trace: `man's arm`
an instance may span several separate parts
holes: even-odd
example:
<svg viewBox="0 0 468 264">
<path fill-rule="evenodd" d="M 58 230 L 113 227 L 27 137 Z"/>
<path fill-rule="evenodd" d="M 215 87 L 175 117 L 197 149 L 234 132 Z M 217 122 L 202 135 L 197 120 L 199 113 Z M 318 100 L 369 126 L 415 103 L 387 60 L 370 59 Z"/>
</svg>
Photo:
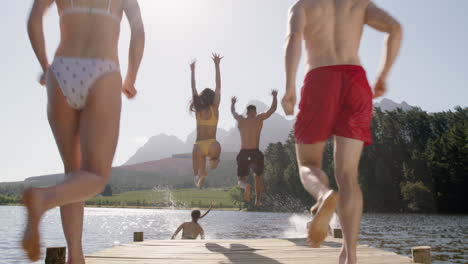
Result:
<svg viewBox="0 0 468 264">
<path fill-rule="evenodd" d="M 49 66 L 45 45 L 44 33 L 43 28 L 43 17 L 45 12 L 48 8 L 53 2 L 53 0 L 35 0 L 32 7 L 28 21 L 27 26 L 28 33 L 31 44 L 33 49 L 42 69 L 43 73 L 40 80 L 41 85 L 45 85 L 45 81 L 44 74 L 47 70 Z"/>
<path fill-rule="evenodd" d="M 284 110 L 287 115 L 292 115 L 294 112 L 294 108 L 296 101 L 296 89 L 295 85 L 296 81 L 296 76 L 301 56 L 303 35 L 304 29 L 306 25 L 306 18 L 305 11 L 299 4 L 295 4 L 289 11 L 289 18 L 288 31 L 286 39 L 285 56 L 286 89 L 286 92 L 282 102 Z"/>
<path fill-rule="evenodd" d="M 270 108 L 267 112 L 263 113 L 258 116 L 261 120 L 265 120 L 267 119 L 276 111 L 277 107 L 277 97 L 278 91 L 276 90 L 274 90 L 272 91 L 273 101 Z"/>
<path fill-rule="evenodd" d="M 402 38 L 402 28 L 398 21 L 395 19 L 385 11 L 376 6 L 372 1 L 367 8 L 365 22 L 370 26 L 375 29 L 379 31 L 384 32 L 389 34 L 386 40 L 386 49 L 381 68 L 379 71 L 378 78 L 377 82 L 375 86 L 375 93 L 374 97 L 378 97 L 383 95 L 386 91 L 386 85 L 385 83 L 389 73 L 396 59 L 400 49 Z"/>
<path fill-rule="evenodd" d="M 184 223 L 180 225 L 174 233 L 171 238 L 171 239 L 175 239 L 175 238 L 182 229 L 184 225 Z"/>
<path fill-rule="evenodd" d="M 237 97 L 233 96 L 235 97 L 232 97 L 231 102 L 231 112 L 235 120 L 236 119 L 238 122 L 241 117 L 241 115 L 240 115 L 236 112 L 235 105 L 236 104 L 238 100 L 237 101 Z"/>
<path fill-rule="evenodd" d="M 126 15 L 130 25 L 131 31 L 131 37 L 129 49 L 128 69 L 127 72 L 123 87 L 123 91 L 128 98 L 133 98 L 136 94 L 136 90 L 134 86 L 141 61 L 143 56 L 145 43 L 145 33 L 140 10 L 137 0 L 128 0 L 124 2 L 124 11 Z"/>
</svg>

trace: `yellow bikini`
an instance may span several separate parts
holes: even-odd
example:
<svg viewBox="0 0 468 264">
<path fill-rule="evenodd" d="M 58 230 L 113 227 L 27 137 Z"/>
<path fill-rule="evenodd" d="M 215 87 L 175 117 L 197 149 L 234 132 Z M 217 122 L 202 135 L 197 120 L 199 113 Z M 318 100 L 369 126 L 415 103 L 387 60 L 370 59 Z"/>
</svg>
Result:
<svg viewBox="0 0 468 264">
<path fill-rule="evenodd" d="M 218 122 L 218 118 L 216 117 L 212 107 L 211 105 L 210 108 L 211 115 L 210 119 L 202 119 L 200 113 L 198 112 L 196 113 L 196 117 L 197 125 L 202 126 L 208 126 L 217 127 Z M 210 145 L 214 142 L 216 142 L 216 139 L 205 139 L 207 140 L 202 140 L 196 141 L 196 143 L 199 147 L 203 154 L 203 155 L 208 156 L 209 152 Z"/>
</svg>

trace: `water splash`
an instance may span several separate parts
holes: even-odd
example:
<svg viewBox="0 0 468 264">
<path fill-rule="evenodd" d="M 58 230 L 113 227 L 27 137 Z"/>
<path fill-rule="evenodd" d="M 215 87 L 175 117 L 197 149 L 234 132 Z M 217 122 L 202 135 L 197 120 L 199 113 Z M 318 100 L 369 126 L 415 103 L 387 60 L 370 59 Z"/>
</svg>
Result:
<svg viewBox="0 0 468 264">
<path fill-rule="evenodd" d="M 289 220 L 288 227 L 283 233 L 283 237 L 286 238 L 305 238 L 307 234 L 307 225 L 313 218 L 308 214 L 293 214 L 293 215 L 289 217 L 288 222 Z M 338 217 L 336 213 L 334 213 L 331 219 L 330 223 L 330 227 L 333 228 L 341 228 L 340 222 Z"/>
<path fill-rule="evenodd" d="M 152 188 L 153 192 L 160 193 L 161 193 L 162 198 L 163 200 L 163 204 L 167 207 L 172 210 L 181 209 L 186 209 L 187 207 L 185 203 L 183 202 L 178 201 L 174 196 L 172 191 L 171 190 L 168 186 L 161 186 L 159 185 Z"/>
<path fill-rule="evenodd" d="M 293 214 L 288 220 L 288 222 L 289 220 L 288 227 L 283 233 L 283 237 L 286 238 L 305 238 L 307 234 L 307 224 L 311 219 L 310 215 L 303 214 L 301 215 L 297 214 Z"/>
</svg>

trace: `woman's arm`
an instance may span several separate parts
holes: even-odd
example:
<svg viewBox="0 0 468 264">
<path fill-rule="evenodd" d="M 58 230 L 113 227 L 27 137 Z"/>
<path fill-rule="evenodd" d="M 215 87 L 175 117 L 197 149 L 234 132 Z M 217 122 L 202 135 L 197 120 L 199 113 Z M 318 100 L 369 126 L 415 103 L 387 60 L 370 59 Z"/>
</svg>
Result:
<svg viewBox="0 0 468 264">
<path fill-rule="evenodd" d="M 45 12 L 54 0 L 35 0 L 32 7 L 28 21 L 27 26 L 28 33 L 32 47 L 39 62 L 42 68 L 43 74 L 40 80 L 41 85 L 45 85 L 45 80 L 44 75 L 47 70 L 49 66 L 49 62 L 47 56 L 45 45 L 44 33 L 43 28 L 43 19 Z"/>
<path fill-rule="evenodd" d="M 216 77 L 216 86 L 215 91 L 214 106 L 217 108 L 219 108 L 220 103 L 221 91 L 221 80 L 220 67 L 220 63 L 223 57 L 219 54 L 213 53 L 212 56 L 213 61 L 215 65 Z"/>
<path fill-rule="evenodd" d="M 184 223 L 180 225 L 174 233 L 171 238 L 172 240 L 175 239 L 175 238 L 182 229 L 183 229 Z"/>
<path fill-rule="evenodd" d="M 213 206 L 213 202 L 212 202 L 209 209 L 199 218 L 201 219 L 207 215 L 211 210 Z"/>
<path fill-rule="evenodd" d="M 196 60 L 194 60 L 190 63 L 191 77 L 191 83 L 192 95 L 194 98 L 198 96 L 198 93 L 196 87 L 195 71 L 196 65 Z"/>
<path fill-rule="evenodd" d="M 124 11 L 128 19 L 130 25 L 131 31 L 131 37 L 129 51 L 128 68 L 126 76 L 123 87 L 123 93 L 129 98 L 133 98 L 137 92 L 134 86 L 141 61 L 143 56 L 145 43 L 145 33 L 143 24 L 141 16 L 140 8 L 136 0 L 128 0 L 124 2 Z"/>
</svg>

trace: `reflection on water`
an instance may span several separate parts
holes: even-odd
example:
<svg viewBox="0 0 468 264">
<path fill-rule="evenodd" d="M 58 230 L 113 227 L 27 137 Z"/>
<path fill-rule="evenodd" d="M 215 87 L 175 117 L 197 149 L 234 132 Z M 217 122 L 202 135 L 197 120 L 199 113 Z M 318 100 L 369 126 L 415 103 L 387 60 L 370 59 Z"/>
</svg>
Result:
<svg viewBox="0 0 468 264">
<path fill-rule="evenodd" d="M 409 255 L 411 246 L 422 245 L 430 245 L 433 251 L 434 263 L 468 263 L 468 216 L 386 215 L 364 215 L 362 224 L 361 243 L 393 251 L 400 254 Z M 144 231 L 146 239 L 170 239 L 172 234 L 181 222 L 190 220 L 190 211 L 184 210 L 119 209 L 91 208 L 86 208 L 83 241 L 86 255 L 119 244 L 132 242 L 134 231 Z M 208 239 L 292 238 L 305 237 L 306 231 L 306 223 L 311 220 L 309 216 L 300 214 L 217 211 L 213 211 L 199 223 L 204 227 Z M 0 263 L 27 263 L 24 259 L 23 254 L 19 247 L 24 221 L 24 212 L 22 207 L 5 207 L 0 207 L 0 232 L 2 239 L 0 246 L 1 258 Z M 55 209 L 47 213 L 43 219 L 41 229 L 43 236 L 43 247 L 65 246 L 65 241 L 62 233 L 59 211 Z M 36 263 L 44 263 L 43 259 Z M 331 222 L 336 224 L 337 220 Z"/>
</svg>

